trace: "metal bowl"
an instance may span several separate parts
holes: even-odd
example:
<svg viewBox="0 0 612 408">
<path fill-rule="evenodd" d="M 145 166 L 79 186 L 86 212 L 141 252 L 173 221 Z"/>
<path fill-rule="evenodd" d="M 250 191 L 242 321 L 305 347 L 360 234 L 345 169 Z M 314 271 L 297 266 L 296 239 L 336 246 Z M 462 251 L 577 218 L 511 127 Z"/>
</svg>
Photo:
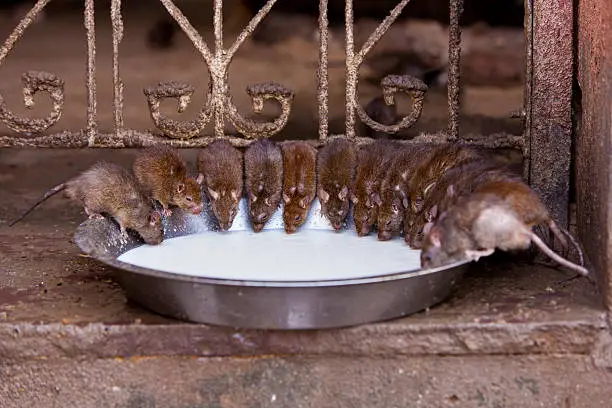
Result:
<svg viewBox="0 0 612 408">
<path fill-rule="evenodd" d="M 130 299 L 159 314 L 189 321 L 242 328 L 267 329 L 315 329 L 345 327 L 402 317 L 428 308 L 446 299 L 465 271 L 467 261 L 429 270 L 406 271 L 365 278 L 316 281 L 248 281 L 187 276 L 144 268 L 116 260 L 118 256 L 144 243 L 137 235 L 131 234 L 126 238 L 121 236 L 115 222 L 109 219 L 90 219 L 80 224 L 75 234 L 75 242 L 84 253 L 118 270 L 118 281 Z M 177 210 L 164 221 L 165 237 L 170 238 L 216 229 L 216 225 L 208 208 L 198 217 Z M 303 228 L 332 229 L 321 215 L 319 203 L 316 199 Z M 231 230 L 244 230 L 249 227 L 244 199 Z M 281 208 L 264 229 L 282 228 Z"/>
</svg>

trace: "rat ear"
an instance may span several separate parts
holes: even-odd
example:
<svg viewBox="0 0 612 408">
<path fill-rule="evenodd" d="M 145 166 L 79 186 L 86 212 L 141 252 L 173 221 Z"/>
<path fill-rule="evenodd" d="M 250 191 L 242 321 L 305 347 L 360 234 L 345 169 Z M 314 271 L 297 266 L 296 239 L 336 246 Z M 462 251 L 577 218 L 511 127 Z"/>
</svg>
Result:
<svg viewBox="0 0 612 408">
<path fill-rule="evenodd" d="M 308 195 L 304 197 L 298 202 L 299 207 L 303 209 L 306 209 L 309 202 L 310 202 L 310 198 Z"/>
<path fill-rule="evenodd" d="M 179 194 L 183 193 L 185 189 L 185 184 L 181 182 L 177 184 L 176 190 Z"/>
<path fill-rule="evenodd" d="M 160 223 L 161 221 L 161 216 L 159 212 L 157 211 L 153 211 L 150 215 L 149 220 L 149 224 L 152 226 L 154 226 Z"/>
<path fill-rule="evenodd" d="M 348 188 L 345 184 L 345 186 L 343 186 L 338 194 L 338 198 L 343 201 L 345 200 L 348 195 Z"/>
<path fill-rule="evenodd" d="M 288 203 L 290 202 L 290 198 L 284 191 L 282 195 L 284 203 Z"/>
<path fill-rule="evenodd" d="M 372 196 L 372 198 L 375 204 L 379 206 L 382 205 L 382 201 L 380 195 L 377 193 L 373 193 Z"/>
<path fill-rule="evenodd" d="M 208 190 L 209 195 L 210 195 L 213 200 L 217 200 L 219 197 L 219 193 L 213 190 L 209 187 Z"/>
<path fill-rule="evenodd" d="M 452 186 L 452 184 L 447 187 L 447 196 L 450 197 L 454 197 L 456 192 L 456 191 L 453 184 Z"/>
<path fill-rule="evenodd" d="M 356 195 L 352 194 L 351 197 L 351 201 L 355 204 L 357 204 L 359 201 Z"/>
<path fill-rule="evenodd" d="M 428 222 L 432 222 L 436 217 L 438 212 L 438 208 L 437 204 L 434 204 L 426 213 L 426 218 Z"/>
<path fill-rule="evenodd" d="M 249 193 L 249 200 L 251 204 L 257 201 L 258 197 L 255 195 L 251 193 Z"/>
<path fill-rule="evenodd" d="M 399 212 L 399 208 L 397 204 L 395 203 L 392 204 L 392 209 L 394 213 L 394 214 L 398 214 Z"/>
<path fill-rule="evenodd" d="M 423 228 L 423 234 L 426 235 L 430 233 L 432 226 L 433 228 L 433 223 L 431 222 L 429 222 L 425 224 Z"/>
<path fill-rule="evenodd" d="M 264 186 L 262 182 L 261 181 L 258 185 L 257 190 L 258 193 L 261 193 L 263 190 Z"/>
<path fill-rule="evenodd" d="M 422 197 L 416 197 L 416 198 L 412 203 L 414 212 L 417 213 L 421 212 L 423 207 L 424 201 Z"/>
<path fill-rule="evenodd" d="M 303 194 L 304 190 L 304 188 L 305 188 L 303 183 L 299 183 L 297 187 L 297 191 L 299 194 Z"/>
<path fill-rule="evenodd" d="M 196 183 L 200 185 L 203 183 L 204 179 L 204 175 L 201 173 L 199 173 L 196 179 Z"/>
<path fill-rule="evenodd" d="M 231 192 L 230 193 L 233 200 L 237 200 L 239 198 L 238 195 L 238 191 L 236 190 L 231 190 Z"/>
<path fill-rule="evenodd" d="M 271 206 L 270 197 L 265 197 L 264 200 L 264 204 L 267 206 Z"/>
<path fill-rule="evenodd" d="M 428 235 L 431 242 L 435 247 L 441 247 L 442 245 L 442 239 L 441 232 L 439 228 L 435 226 L 431 226 L 429 230 L 429 234 Z"/>
<path fill-rule="evenodd" d="M 289 190 L 289 194 L 294 194 L 296 190 L 296 189 L 295 185 L 293 188 L 292 186 Z"/>
<path fill-rule="evenodd" d="M 319 198 L 323 203 L 327 203 L 330 197 L 329 193 L 326 192 L 326 191 L 321 188 L 319 190 L 319 195 L 318 193 Z"/>
<path fill-rule="evenodd" d="M 402 204 L 404 208 L 404 209 L 408 209 L 409 207 L 409 203 L 408 198 L 404 197 L 402 200 Z"/>
</svg>

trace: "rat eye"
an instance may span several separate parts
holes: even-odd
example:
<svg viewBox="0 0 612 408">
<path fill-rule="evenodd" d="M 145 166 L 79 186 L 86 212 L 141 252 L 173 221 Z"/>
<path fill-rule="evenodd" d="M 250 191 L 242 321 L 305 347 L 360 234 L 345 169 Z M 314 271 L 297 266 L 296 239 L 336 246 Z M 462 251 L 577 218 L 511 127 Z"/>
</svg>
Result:
<svg viewBox="0 0 612 408">
<path fill-rule="evenodd" d="M 396 204 L 392 204 L 392 210 L 394 213 L 398 213 L 399 211 L 398 206 Z"/>
<path fill-rule="evenodd" d="M 192 197 L 188 195 L 187 197 L 186 195 L 186 200 L 190 202 L 194 201 L 193 200 Z"/>
<path fill-rule="evenodd" d="M 301 215 L 296 215 L 295 217 L 295 221 L 298 222 L 301 220 Z"/>
</svg>

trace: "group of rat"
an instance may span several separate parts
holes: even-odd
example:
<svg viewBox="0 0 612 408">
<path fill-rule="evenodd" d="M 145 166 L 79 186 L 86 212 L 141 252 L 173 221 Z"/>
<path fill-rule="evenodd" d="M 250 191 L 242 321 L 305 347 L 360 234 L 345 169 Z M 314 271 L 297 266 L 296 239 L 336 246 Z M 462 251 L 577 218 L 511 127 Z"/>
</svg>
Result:
<svg viewBox="0 0 612 408">
<path fill-rule="evenodd" d="M 172 205 L 197 215 L 203 210 L 202 191 L 206 197 L 222 232 L 229 229 L 238 211 L 239 200 L 246 194 L 249 217 L 255 232 L 260 232 L 282 202 L 285 232 L 294 233 L 305 221 L 313 200 L 318 196 L 322 213 L 337 231 L 342 229 L 352 207 L 355 230 L 359 236 L 367 236 L 376 226 L 379 240 L 388 240 L 403 232 L 406 243 L 413 248 L 422 250 L 421 263 L 424 268 L 440 266 L 465 259 L 475 260 L 493 253 L 496 248 L 504 251 L 525 250 L 533 243 L 555 261 L 584 275 L 588 273 L 578 244 L 569 232 L 558 227 L 538 197 L 515 172 L 496 162 L 481 149 L 449 143 L 441 145 L 415 145 L 382 139 L 360 146 L 344 137 L 332 138 L 318 150 L 306 141 L 275 142 L 265 139 L 255 141 L 243 152 L 223 139 L 217 139 L 199 152 L 197 160 L 198 177 L 188 176 L 186 164 L 175 149 L 162 144 L 143 149 L 135 159 L 131 172 L 115 164 L 100 161 L 76 177 L 53 188 L 11 225 L 20 220 L 47 198 L 63 190 L 67 197 L 82 204 L 90 218 L 108 214 L 116 220 L 123 234 L 132 228 L 149 244 L 160 244 L 163 239 L 162 215 L 169 217 Z M 581 265 L 572 263 L 551 250 L 531 229 L 538 225 L 547 226 L 564 248 L 568 250 L 568 239 L 577 249 Z M 155 208 L 155 201 L 162 206 L 161 214 Z"/>
</svg>

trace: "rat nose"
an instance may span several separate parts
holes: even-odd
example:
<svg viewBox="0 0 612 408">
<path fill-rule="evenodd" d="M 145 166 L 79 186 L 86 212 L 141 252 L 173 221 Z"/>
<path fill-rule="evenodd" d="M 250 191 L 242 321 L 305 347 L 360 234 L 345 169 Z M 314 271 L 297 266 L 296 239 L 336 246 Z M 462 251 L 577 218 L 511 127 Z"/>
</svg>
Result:
<svg viewBox="0 0 612 408">
<path fill-rule="evenodd" d="M 203 205 L 201 204 L 199 205 L 197 205 L 192 208 L 192 212 L 195 216 L 196 215 L 200 214 L 203 210 Z"/>
</svg>

